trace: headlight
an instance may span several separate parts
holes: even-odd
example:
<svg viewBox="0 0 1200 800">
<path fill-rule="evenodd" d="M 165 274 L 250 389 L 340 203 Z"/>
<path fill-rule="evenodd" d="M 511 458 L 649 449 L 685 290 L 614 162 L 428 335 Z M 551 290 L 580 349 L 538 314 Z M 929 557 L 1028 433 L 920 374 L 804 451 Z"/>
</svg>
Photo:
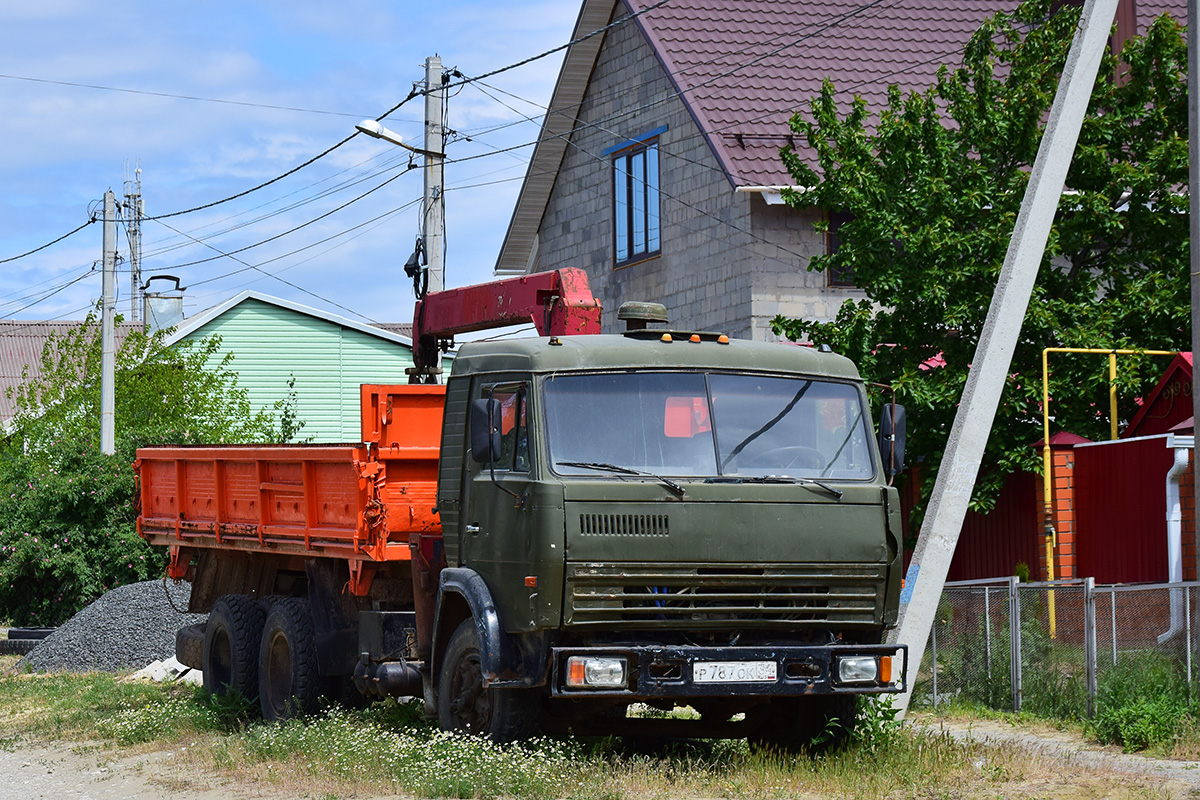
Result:
<svg viewBox="0 0 1200 800">
<path fill-rule="evenodd" d="M 612 657 L 573 656 L 567 659 L 567 686 L 573 688 L 599 687 L 604 688 L 623 688 L 626 684 L 626 658 Z"/>
<path fill-rule="evenodd" d="M 876 683 L 879 674 L 879 665 L 875 656 L 851 656 L 838 659 L 837 667 L 838 683 L 851 684 Z"/>
</svg>

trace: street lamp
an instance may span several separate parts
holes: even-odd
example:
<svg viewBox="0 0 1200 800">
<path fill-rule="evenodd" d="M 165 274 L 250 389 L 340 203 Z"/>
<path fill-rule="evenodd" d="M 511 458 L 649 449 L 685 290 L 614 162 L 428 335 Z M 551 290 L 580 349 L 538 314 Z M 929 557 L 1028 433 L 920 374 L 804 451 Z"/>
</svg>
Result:
<svg viewBox="0 0 1200 800">
<path fill-rule="evenodd" d="M 418 154 L 426 156 L 431 155 L 428 151 L 413 147 L 403 142 L 401 135 L 383 126 L 379 121 L 372 119 L 367 119 L 362 121 L 355 126 L 358 131 L 374 138 L 380 139 Z"/>
</svg>

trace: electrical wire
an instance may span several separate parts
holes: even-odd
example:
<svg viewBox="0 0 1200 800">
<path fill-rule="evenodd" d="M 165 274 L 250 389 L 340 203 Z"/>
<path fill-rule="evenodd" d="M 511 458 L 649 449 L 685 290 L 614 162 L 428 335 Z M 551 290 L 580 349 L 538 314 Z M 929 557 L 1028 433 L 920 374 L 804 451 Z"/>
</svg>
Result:
<svg viewBox="0 0 1200 800">
<path fill-rule="evenodd" d="M 246 267 L 219 275 L 190 283 L 191 287 L 203 285 L 270 264 L 304 251 L 311 249 L 327 242 L 340 238 L 408 208 L 421 201 L 418 198 L 356 225 L 293 250 Z M 222 255 L 232 257 L 232 253 Z"/>
<path fill-rule="evenodd" d="M 0 74 L 0 79 L 22 81 L 131 94 L 221 104 L 294 112 L 324 115 L 363 118 L 362 114 L 268 104 L 264 103 L 232 100 L 180 94 L 156 91 L 125 88 L 58 80 L 6 74 Z M 421 124 L 420 120 L 405 120 L 414 124 Z"/>
<path fill-rule="evenodd" d="M 85 223 L 47 243 L 26 252 L 0 260 L 0 264 L 7 263 L 20 259 L 44 250 L 82 230 L 97 220 L 92 216 Z"/>
<path fill-rule="evenodd" d="M 183 210 L 158 215 L 143 217 L 143 220 L 158 220 L 171 218 L 207 209 L 248 195 L 280 181 L 317 161 L 341 147 L 358 135 L 357 131 L 322 152 L 280 175 L 241 192 L 218 200 Z"/>
<path fill-rule="evenodd" d="M 355 227 L 357 232 L 350 231 L 353 235 L 342 236 L 342 240 L 325 249 L 280 269 L 269 275 L 276 276 L 280 273 L 293 269 L 323 256 L 374 230 L 386 222 L 388 218 L 420 202 L 418 198 Z M 236 289 L 257 283 L 262 278 L 256 278 L 229 288 Z M 319 242 L 303 249 L 311 249 L 325 242 Z"/>
<path fill-rule="evenodd" d="M 536 55 L 494 70 L 472 77 L 465 77 L 459 82 L 446 82 L 437 87 L 424 89 L 419 91 L 414 88 L 414 92 L 423 95 L 464 85 L 474 81 L 487 78 L 504 73 L 544 58 L 605 33 L 609 30 L 618 27 L 667 4 L 670 0 L 660 0 L 650 6 L 617 19 L 600 28 Z M 388 111 L 384 116 L 392 112 Z"/>
<path fill-rule="evenodd" d="M 195 235 L 206 228 L 233 220 L 328 181 L 335 177 L 379 158 L 379 154 L 352 167 L 317 181 L 301 189 L 289 193 L 241 213 L 227 216 L 221 220 L 203 225 L 189 233 L 181 233 L 188 240 L 167 244 L 163 244 L 156 249 L 146 249 L 143 258 L 159 256 L 179 249 L 197 241 L 222 236 L 295 210 L 318 200 L 323 199 L 345 189 L 353 187 L 384 174 L 406 157 L 402 154 L 388 157 L 379 167 L 325 189 L 267 213 L 237 223 L 199 237 Z"/>
<path fill-rule="evenodd" d="M 89 270 L 89 272 L 79 276 L 72 280 L 67 282 L 48 292 L 36 300 L 9 313 L 13 315 L 19 314 L 62 292 L 62 291 L 89 276 L 93 271 Z"/>
<path fill-rule="evenodd" d="M 233 255 L 225 252 L 206 242 L 194 238 L 193 241 L 204 246 L 249 268 L 301 292 L 328 304 L 370 321 L 368 317 L 302 287 L 265 270 L 256 265 L 252 265 Z M 189 236 L 164 222 L 159 221 L 159 223 L 184 236 Z"/>
<path fill-rule="evenodd" d="M 155 272 L 172 271 L 209 262 L 224 256 L 229 256 L 249 250 L 269 243 L 314 224 L 338 212 L 378 191 L 409 172 L 412 167 L 408 167 L 367 191 L 336 207 L 316 217 L 284 231 L 259 241 L 217 256 L 185 262 L 166 267 L 158 268 L 148 271 Z M 146 220 L 161 221 L 164 217 L 145 217 Z"/>
</svg>

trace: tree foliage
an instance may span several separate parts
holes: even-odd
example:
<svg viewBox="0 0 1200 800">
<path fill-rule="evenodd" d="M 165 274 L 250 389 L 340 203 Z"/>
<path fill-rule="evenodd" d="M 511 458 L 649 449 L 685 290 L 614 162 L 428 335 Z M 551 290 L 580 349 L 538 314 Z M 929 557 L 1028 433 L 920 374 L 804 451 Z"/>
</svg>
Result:
<svg viewBox="0 0 1200 800">
<path fill-rule="evenodd" d="M 0 452 L 0 616 L 22 624 L 58 624 L 111 587 L 163 575 L 164 557 L 137 536 L 133 462 L 136 448 L 144 445 L 286 441 L 304 425 L 295 416 L 294 396 L 270 409 L 254 410 L 231 368 L 232 354 L 219 355 L 219 339 L 212 338 L 165 347 L 162 334 L 129 333 L 116 356 L 115 409 L 116 454 L 102 455 L 99 446 L 101 338 L 96 320 L 91 315 L 81 326 L 48 342 L 42 354 L 39 376 L 25 380 L 13 394 L 17 412 Z"/>
<path fill-rule="evenodd" d="M 810 155 L 785 149 L 783 159 L 803 192 L 788 192 L 789 204 L 852 214 L 838 231 L 842 244 L 836 252 L 812 260 L 809 270 L 851 269 L 867 300 L 844 302 L 832 323 L 776 318 L 773 328 L 788 337 L 829 343 L 858 362 L 867 380 L 891 385 L 909 409 L 910 453 L 925 456 L 925 490 L 930 489 L 953 421 L 1080 12 L 1069 5 L 1051 16 L 1049 0 L 1034 0 L 986 21 L 968 42 L 959 68 L 941 67 L 935 86 L 907 95 L 891 86 L 886 107 L 873 116 L 860 97 L 840 108 L 830 83 L 791 124 L 813 149 Z M 1035 442 L 1041 438 L 1041 352 L 1046 347 L 1188 350 L 1190 341 L 1188 264 L 1186 52 L 1181 26 L 1166 15 L 1102 63 L 985 454 L 972 507 L 988 511 L 1005 475 L 1017 469 L 1041 471 Z M 1053 355 L 1050 402 L 1055 428 L 1102 440 L 1109 434 L 1107 359 L 1102 355 Z M 1136 411 L 1135 400 L 1167 366 L 1160 357 L 1123 357 L 1120 362 L 1120 414 L 1126 422 Z"/>
</svg>

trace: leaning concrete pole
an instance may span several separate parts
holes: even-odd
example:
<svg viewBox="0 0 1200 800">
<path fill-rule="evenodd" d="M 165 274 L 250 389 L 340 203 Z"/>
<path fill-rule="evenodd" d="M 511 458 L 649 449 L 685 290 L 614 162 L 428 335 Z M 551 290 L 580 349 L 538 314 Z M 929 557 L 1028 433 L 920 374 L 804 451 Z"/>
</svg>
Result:
<svg viewBox="0 0 1200 800">
<path fill-rule="evenodd" d="M 1069 167 L 1119 0 L 1087 0 L 1060 82 L 986 320 L 947 445 L 906 580 L 895 641 L 909 645 L 908 684 L 897 705 L 902 714 L 906 711 L 975 481 Z"/>
</svg>

